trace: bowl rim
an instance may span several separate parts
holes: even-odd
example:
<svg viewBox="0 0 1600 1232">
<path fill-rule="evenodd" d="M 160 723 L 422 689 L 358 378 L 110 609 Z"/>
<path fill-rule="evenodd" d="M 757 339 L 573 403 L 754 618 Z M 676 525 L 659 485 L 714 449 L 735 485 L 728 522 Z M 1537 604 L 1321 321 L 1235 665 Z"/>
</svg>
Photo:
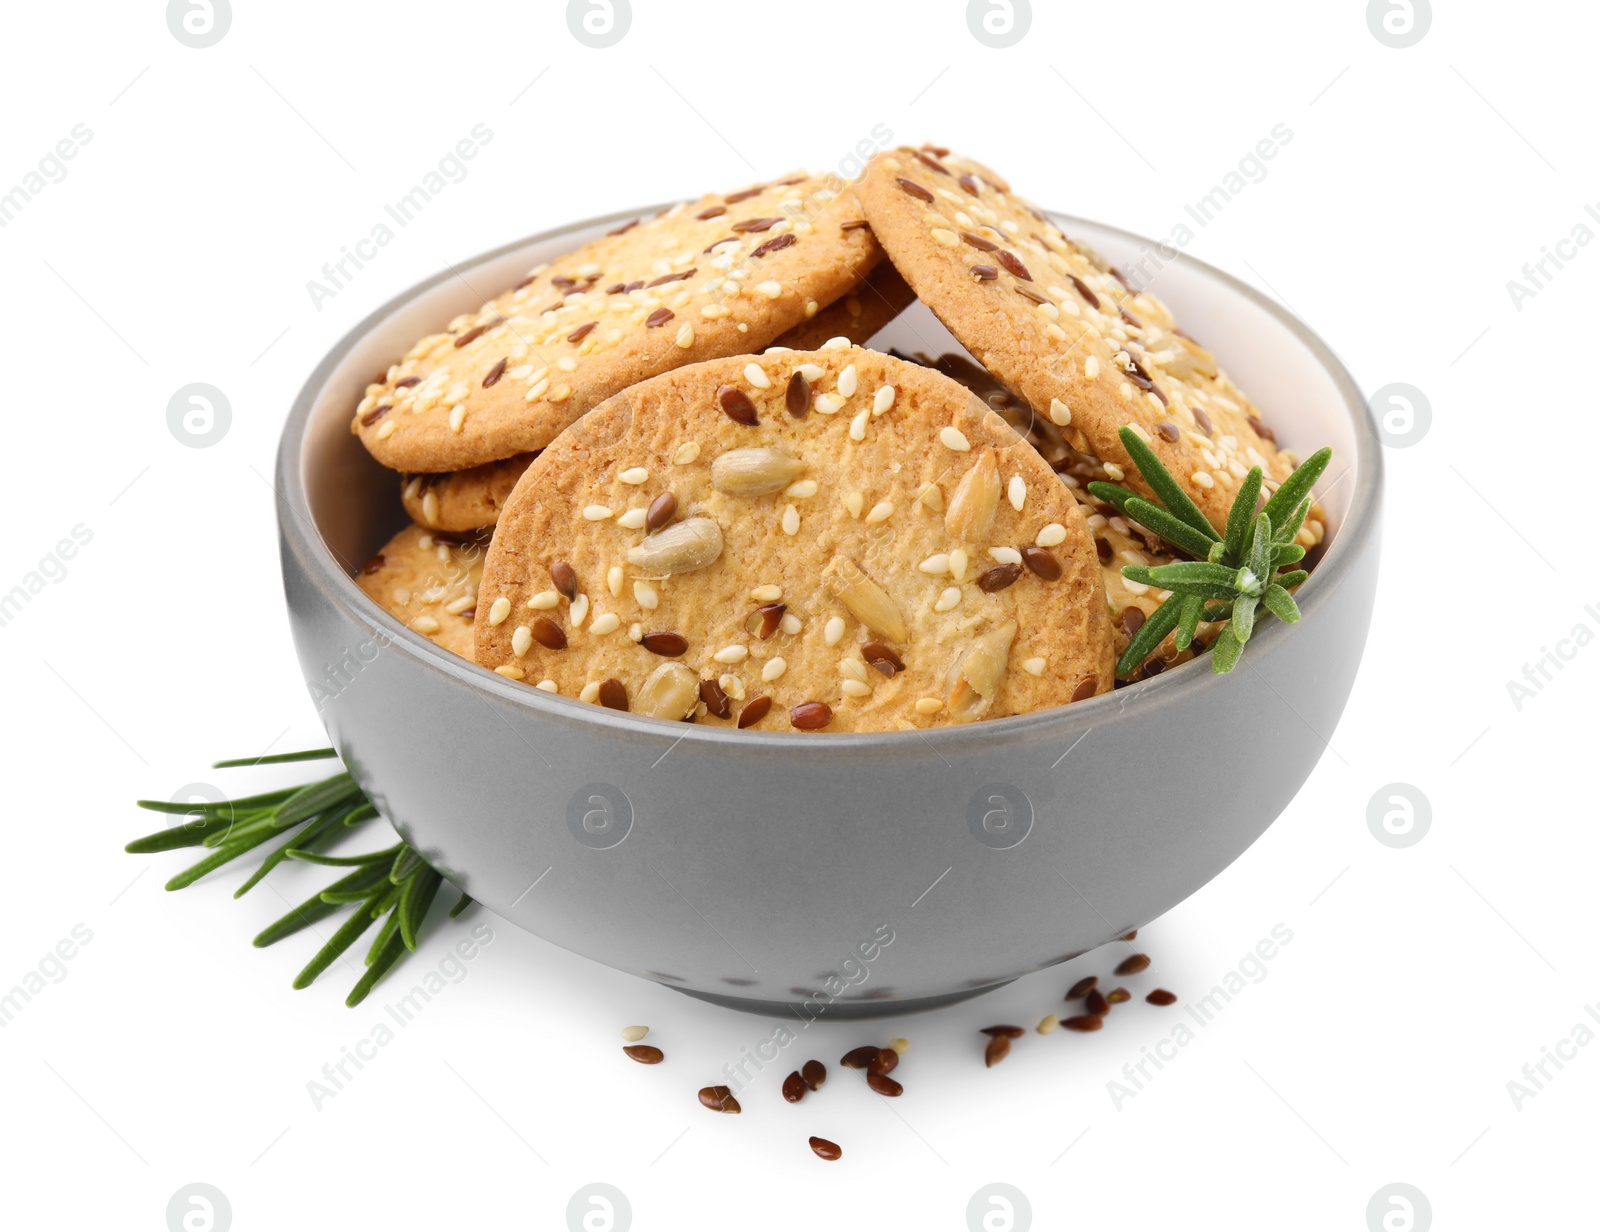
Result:
<svg viewBox="0 0 1600 1232">
<path fill-rule="evenodd" d="M 325 597 L 350 617 L 384 632 L 389 646 L 448 676 L 457 683 L 556 722 L 577 722 L 603 733 L 649 736 L 677 730 L 679 739 L 729 751 L 811 748 L 904 751 L 914 740 L 931 747 L 1001 742 L 1041 724 L 1093 726 L 1131 709 L 1176 703 L 1225 683 L 1198 658 L 1150 678 L 1080 702 L 1014 716 L 907 731 L 796 734 L 785 730 L 754 731 L 671 722 L 614 710 L 549 693 L 509 679 L 445 650 L 391 615 L 362 591 L 327 543 L 310 510 L 303 474 L 305 440 L 312 410 L 331 373 L 373 328 L 414 298 L 477 267 L 528 246 L 627 219 L 648 216 L 668 206 L 660 203 L 562 224 L 449 264 L 437 273 L 402 290 L 358 321 L 325 353 L 297 393 L 281 432 L 275 471 L 280 539 L 292 548 Z M 1348 581 L 1364 543 L 1377 533 L 1383 476 L 1382 446 L 1367 399 L 1344 364 L 1318 334 L 1283 305 L 1229 273 L 1180 249 L 1169 263 L 1183 264 L 1226 286 L 1277 320 L 1313 355 L 1340 393 L 1355 438 L 1355 484 L 1348 510 L 1321 562 L 1296 594 L 1304 616 L 1313 617 L 1329 596 Z M 1044 211 L 1069 235 L 1079 226 L 1151 247 L 1164 243 L 1117 226 L 1053 210 Z M 1269 621 L 1251 640 L 1271 647 L 1297 631 L 1280 621 Z"/>
</svg>

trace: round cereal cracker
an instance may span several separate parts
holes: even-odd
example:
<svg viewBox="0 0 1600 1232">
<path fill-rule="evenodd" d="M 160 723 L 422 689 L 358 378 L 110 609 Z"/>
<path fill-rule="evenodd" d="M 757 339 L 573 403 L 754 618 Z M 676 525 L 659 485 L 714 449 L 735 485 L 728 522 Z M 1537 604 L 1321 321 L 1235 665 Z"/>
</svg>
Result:
<svg viewBox="0 0 1600 1232">
<path fill-rule="evenodd" d="M 517 286 L 423 339 L 364 392 L 351 426 L 379 463 L 406 472 L 456 471 L 542 448 L 590 407 L 637 381 L 698 360 L 759 350 L 859 284 L 883 256 L 854 199 L 834 178 L 793 178 L 675 206 L 653 218 L 629 224 L 535 269 Z"/>
<path fill-rule="evenodd" d="M 1215 356 L 1178 328 L 1169 310 L 1152 294 L 1137 290 L 1087 248 L 1074 243 L 993 171 L 941 148 L 899 148 L 876 156 L 853 188 L 876 235 L 910 286 L 982 365 L 1065 432 L 1075 448 L 1101 459 L 1113 479 L 1148 491 L 1117 435 L 1121 426 L 1132 425 L 1220 530 L 1238 484 L 1252 466 L 1262 466 L 1269 491 L 1293 470 L 1295 458 L 1281 450 L 1251 403 L 1218 366 Z"/>
<path fill-rule="evenodd" d="M 470 660 L 474 658 L 474 610 L 488 543 L 486 536 L 454 536 L 413 524 L 395 535 L 356 575 L 358 586 L 391 615 L 445 649 Z"/>
<path fill-rule="evenodd" d="M 874 731 L 999 717 L 1059 706 L 1112 688 L 1111 630 L 1092 538 L 1071 492 L 1001 416 L 941 374 L 873 351 L 838 344 L 821 350 L 716 360 L 667 373 L 612 397 L 547 448 L 525 473 L 501 515 L 483 576 L 476 620 L 478 662 L 516 680 L 553 681 L 560 694 L 660 717 L 771 730 Z"/>
</svg>

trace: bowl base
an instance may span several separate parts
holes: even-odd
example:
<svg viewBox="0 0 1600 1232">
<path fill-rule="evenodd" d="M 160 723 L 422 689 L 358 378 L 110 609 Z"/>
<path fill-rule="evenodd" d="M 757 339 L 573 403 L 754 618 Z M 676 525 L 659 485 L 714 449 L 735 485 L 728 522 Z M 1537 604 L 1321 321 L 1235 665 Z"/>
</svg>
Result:
<svg viewBox="0 0 1600 1232">
<path fill-rule="evenodd" d="M 803 1021 L 818 1020 L 861 1020 L 894 1016 L 936 1009 L 959 1003 L 1006 986 L 1011 980 L 1004 981 L 931 997 L 896 1000 L 869 1000 L 831 1003 L 822 1014 L 815 1013 L 815 1003 L 774 1001 L 707 992 L 663 984 L 685 995 L 726 1008 L 759 1015 L 799 1018 Z"/>
</svg>

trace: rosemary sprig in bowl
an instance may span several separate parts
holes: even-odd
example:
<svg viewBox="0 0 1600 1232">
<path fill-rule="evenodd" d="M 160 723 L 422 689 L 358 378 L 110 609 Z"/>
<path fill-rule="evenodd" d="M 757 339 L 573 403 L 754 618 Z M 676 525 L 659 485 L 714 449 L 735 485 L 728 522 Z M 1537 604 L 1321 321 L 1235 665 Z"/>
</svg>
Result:
<svg viewBox="0 0 1600 1232">
<path fill-rule="evenodd" d="M 345 1001 L 354 1008 L 403 957 L 416 950 L 419 930 L 445 878 L 404 841 L 380 850 L 349 856 L 326 855 L 318 849 L 380 815 L 347 772 L 317 782 L 222 802 L 193 803 L 139 800 L 138 807 L 191 819 L 126 844 L 128 853 L 144 854 L 197 846 L 212 853 L 165 883 L 169 892 L 184 888 L 257 847 L 279 840 L 233 896 L 242 897 L 285 859 L 351 870 L 267 927 L 253 941 L 263 948 L 312 926 L 352 904 L 357 908 L 294 979 L 295 989 L 306 988 L 380 918 L 385 918 L 365 958 L 366 970 Z M 333 758 L 338 754 L 330 748 L 256 758 L 221 761 L 213 769 Z M 454 919 L 474 901 L 464 893 L 448 915 Z"/>
<path fill-rule="evenodd" d="M 1300 612 L 1290 592 L 1308 577 L 1307 571 L 1286 568 L 1304 558 L 1305 548 L 1294 542 L 1311 508 L 1310 491 L 1331 460 L 1332 450 L 1324 447 L 1302 462 L 1257 512 L 1264 472 L 1257 466 L 1242 480 L 1221 535 L 1149 447 L 1129 426 L 1119 430 L 1125 448 L 1157 499 L 1151 500 L 1115 483 L 1090 482 L 1089 492 L 1170 543 L 1179 553 L 1193 559 L 1157 566 L 1127 566 L 1121 571 L 1126 579 L 1171 592 L 1133 637 L 1115 667 L 1118 677 L 1130 675 L 1173 631 L 1179 651 L 1193 643 L 1199 623 L 1227 621 L 1212 645 L 1212 671 L 1221 675 L 1236 666 L 1254 630 L 1261 608 L 1289 624 L 1300 620 Z"/>
</svg>

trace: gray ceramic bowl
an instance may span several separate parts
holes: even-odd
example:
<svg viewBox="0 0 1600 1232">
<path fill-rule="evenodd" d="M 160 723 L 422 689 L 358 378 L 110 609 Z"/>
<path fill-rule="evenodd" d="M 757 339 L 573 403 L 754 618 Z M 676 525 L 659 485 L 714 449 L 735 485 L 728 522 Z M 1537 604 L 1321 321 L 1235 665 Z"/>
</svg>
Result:
<svg viewBox="0 0 1600 1232">
<path fill-rule="evenodd" d="M 399 296 L 348 333 L 307 380 L 284 429 L 277 468 L 282 565 L 293 636 L 324 725 L 355 777 L 408 841 L 475 898 L 515 924 L 589 958 L 730 1007 L 843 1017 L 898 1012 L 954 1001 L 1082 953 L 1163 914 L 1227 867 L 1276 819 L 1318 761 L 1346 703 L 1368 632 L 1379 558 L 1380 449 L 1360 391 L 1327 347 L 1287 312 L 1229 276 L 1182 255 L 1164 264 L 1153 286 L 1261 404 L 1286 444 L 1303 452 L 1331 443 L 1336 458 L 1320 491 L 1336 529 L 1330 549 L 1300 594 L 1303 622 L 1263 626 L 1234 674 L 1216 678 L 1205 660 L 1070 708 L 926 732 L 846 735 L 746 732 L 645 719 L 529 689 L 451 656 L 378 609 L 350 577 L 403 521 L 395 476 L 372 462 L 347 426 L 365 383 L 420 336 L 514 282 L 529 267 L 614 225 L 620 215 L 548 233 L 487 254 Z M 873 342 L 936 354 L 958 348 L 920 304 Z M 1154 243 L 1063 215 L 1059 224 L 1119 263 L 1136 262 Z M 1253 750 L 1249 779 L 1226 760 Z"/>
</svg>

